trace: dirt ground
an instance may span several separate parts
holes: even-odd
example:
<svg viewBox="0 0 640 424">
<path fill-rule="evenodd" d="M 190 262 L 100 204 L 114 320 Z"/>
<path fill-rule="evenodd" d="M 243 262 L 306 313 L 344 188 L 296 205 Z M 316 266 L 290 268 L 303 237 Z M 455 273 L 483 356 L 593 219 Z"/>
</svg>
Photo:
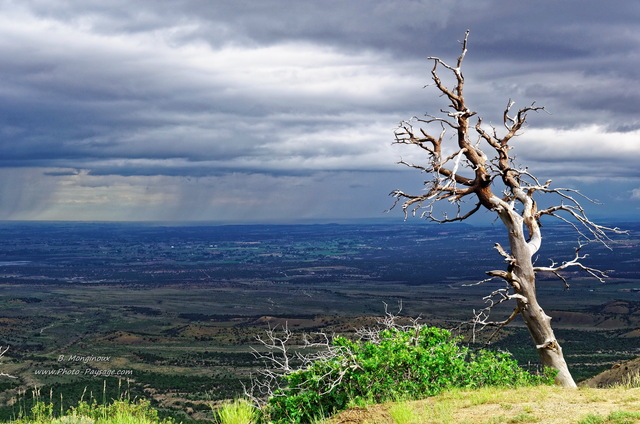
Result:
<svg viewBox="0 0 640 424">
<path fill-rule="evenodd" d="M 453 424 L 502 423 L 521 423 L 572 424 L 579 423 L 590 415 L 598 415 L 604 419 L 613 411 L 634 413 L 639 417 L 627 419 L 629 423 L 640 423 L 640 388 L 626 389 L 621 388 L 611 389 L 582 388 L 578 389 L 566 389 L 554 387 L 536 387 L 504 390 L 455 391 L 424 400 L 408 402 L 399 406 L 395 404 L 374 405 L 366 408 L 352 408 L 333 417 L 325 424 L 432 424 L 449 423 Z"/>
</svg>

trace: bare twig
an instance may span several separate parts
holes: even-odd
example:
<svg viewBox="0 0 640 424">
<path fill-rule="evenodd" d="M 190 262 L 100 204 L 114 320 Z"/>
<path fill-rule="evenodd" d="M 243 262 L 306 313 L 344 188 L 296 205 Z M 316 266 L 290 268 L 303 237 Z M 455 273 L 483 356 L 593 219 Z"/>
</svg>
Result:
<svg viewBox="0 0 640 424">
<path fill-rule="evenodd" d="M 0 358 L 4 357 L 5 354 L 9 351 L 10 347 L 11 346 L 5 346 L 7 347 L 0 346 Z M 0 372 L 0 377 L 2 377 L 13 378 L 13 379 L 17 378 L 17 377 L 10 374 L 4 372 Z"/>
<path fill-rule="evenodd" d="M 334 337 L 322 332 L 303 335 L 299 345 L 293 345 L 294 335 L 286 325 L 279 328 L 268 328 L 263 336 L 255 337 L 260 344 L 260 349 L 252 349 L 254 356 L 258 359 L 263 361 L 265 367 L 252 376 L 250 384 L 244 387 L 244 395 L 258 407 L 263 407 L 269 398 L 287 395 L 288 391 L 302 388 L 307 382 L 302 382 L 299 387 L 289 387 L 285 381 L 286 377 L 313 364 L 331 363 L 336 366 L 327 367 L 327 372 L 319 377 L 322 382 L 321 389 L 316 393 L 323 395 L 329 393 L 339 386 L 348 372 L 361 367 L 354 354 L 349 348 L 333 343 Z M 356 330 L 356 336 L 362 341 L 374 343 L 379 343 L 381 331 L 390 329 L 407 332 L 411 331 L 415 332 L 414 342 L 416 343 L 422 327 L 419 323 L 420 318 L 408 319 L 409 324 L 400 324 L 400 317 L 396 314 L 390 312 L 385 303 L 385 315 L 377 321 L 377 326 L 372 328 L 363 328 Z M 398 313 L 403 309 L 400 302 Z"/>
<path fill-rule="evenodd" d="M 583 270 L 595 278 L 602 283 L 604 283 L 609 271 L 604 271 L 586 266 L 580 262 L 581 259 L 585 259 L 588 255 L 584 255 L 580 256 L 579 251 L 585 246 L 581 244 L 575 249 L 575 256 L 572 260 L 566 261 L 559 265 L 552 260 L 550 266 L 546 267 L 534 267 L 535 272 L 550 272 L 557 276 L 565 284 L 565 288 L 568 289 L 569 285 L 566 279 L 559 272 L 570 267 L 577 267 Z"/>
</svg>

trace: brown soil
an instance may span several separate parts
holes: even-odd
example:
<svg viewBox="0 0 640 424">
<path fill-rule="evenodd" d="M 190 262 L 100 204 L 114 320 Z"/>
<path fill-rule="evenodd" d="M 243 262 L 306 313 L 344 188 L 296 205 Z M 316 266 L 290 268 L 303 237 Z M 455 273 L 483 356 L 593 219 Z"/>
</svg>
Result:
<svg viewBox="0 0 640 424">
<path fill-rule="evenodd" d="M 326 424 L 393 424 L 400 422 L 407 424 L 439 424 L 516 423 L 573 424 L 578 423 L 590 415 L 598 415 L 604 419 L 613 411 L 640 413 L 640 388 L 626 389 L 622 388 L 608 389 L 597 389 L 591 388 L 569 389 L 542 386 L 538 387 L 501 390 L 493 389 L 466 391 L 452 391 L 433 398 L 406 403 L 402 409 L 412 411 L 402 421 L 393 419 L 392 412 L 397 404 L 374 405 L 366 408 L 355 408 L 342 412 L 326 422 Z M 640 418 L 628 420 L 629 423 L 640 423 Z"/>
</svg>

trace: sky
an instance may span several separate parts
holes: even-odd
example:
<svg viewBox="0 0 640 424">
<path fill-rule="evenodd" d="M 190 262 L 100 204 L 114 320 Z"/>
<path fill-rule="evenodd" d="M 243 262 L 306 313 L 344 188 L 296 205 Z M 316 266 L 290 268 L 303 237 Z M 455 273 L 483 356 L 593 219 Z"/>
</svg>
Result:
<svg viewBox="0 0 640 424">
<path fill-rule="evenodd" d="M 410 148 L 391 144 L 399 121 L 437 112 L 448 105 L 430 84 L 431 55 L 455 64 L 466 29 L 470 30 L 468 52 L 463 65 L 467 105 L 486 121 L 499 125 L 506 102 L 513 99 L 516 108 L 536 103 L 547 111 L 531 114 L 527 126 L 514 143 L 513 155 L 543 182 L 552 178 L 554 186 L 578 189 L 602 205 L 585 204 L 592 217 L 638 220 L 640 205 L 640 1 L 546 0 L 535 1 L 471 0 L 135 0 L 0 0 L 0 220 L 163 221 L 205 221 L 235 223 L 343 221 L 374 218 L 404 220 L 401 211 L 384 212 L 393 204 L 389 193 L 396 189 L 419 193 L 426 176 L 397 164 L 400 159 L 421 160 Z M 494 219 L 488 212 L 478 219 Z"/>
</svg>

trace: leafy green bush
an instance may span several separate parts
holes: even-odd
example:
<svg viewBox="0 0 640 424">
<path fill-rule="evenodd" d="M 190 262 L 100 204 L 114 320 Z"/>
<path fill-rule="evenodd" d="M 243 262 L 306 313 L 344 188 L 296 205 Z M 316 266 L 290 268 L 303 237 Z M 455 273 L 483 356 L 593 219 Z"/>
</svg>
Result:
<svg viewBox="0 0 640 424">
<path fill-rule="evenodd" d="M 485 386 L 520 386 L 553 382 L 553 375 L 535 376 L 520 368 L 508 354 L 481 350 L 473 353 L 469 348 L 460 345 L 460 338 L 452 338 L 450 331 L 432 327 L 419 326 L 412 328 L 389 328 L 378 332 L 373 340 L 352 340 L 342 337 L 333 338 L 329 355 L 320 355 L 304 369 L 295 371 L 281 376 L 284 382 L 273 394 L 269 400 L 267 409 L 273 421 L 279 423 L 305 423 L 341 410 L 358 401 L 375 402 L 404 399 L 413 399 L 436 395 L 446 389 L 455 387 L 474 388 Z"/>
</svg>

